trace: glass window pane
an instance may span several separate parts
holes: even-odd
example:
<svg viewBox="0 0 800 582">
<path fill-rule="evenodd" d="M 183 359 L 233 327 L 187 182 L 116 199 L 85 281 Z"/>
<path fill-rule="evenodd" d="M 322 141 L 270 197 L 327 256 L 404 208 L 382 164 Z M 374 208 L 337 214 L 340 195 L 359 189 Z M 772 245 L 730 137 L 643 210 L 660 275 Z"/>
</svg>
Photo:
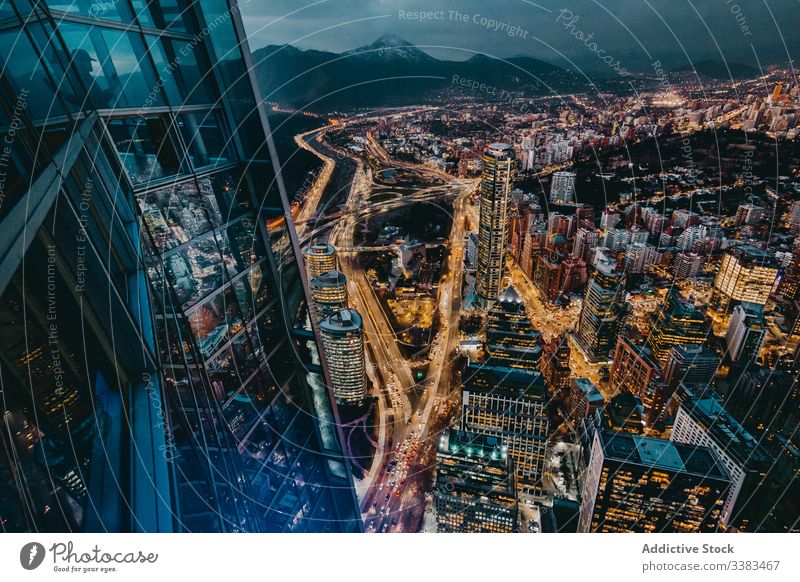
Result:
<svg viewBox="0 0 800 582">
<path fill-rule="evenodd" d="M 15 107 L 21 112 L 25 112 L 35 121 L 60 117 L 65 113 L 60 101 L 56 97 L 56 86 L 53 79 L 61 79 L 63 74 L 48 75 L 43 63 L 27 37 L 17 29 L 0 32 L 0 68 L 5 78 L 9 80 L 18 99 Z M 76 111 L 85 100 L 79 92 L 75 93 L 68 83 L 59 89 L 61 93 L 71 95 Z"/>
<path fill-rule="evenodd" d="M 162 252 L 187 242 L 213 229 L 212 216 L 217 222 L 221 216 L 214 197 L 203 196 L 194 181 L 187 181 L 146 192 L 139 196 L 139 203 L 146 225 L 156 244 Z"/>
<path fill-rule="evenodd" d="M 166 271 L 179 302 L 185 308 L 220 287 L 223 282 L 223 275 L 219 252 L 213 236 L 208 236 L 190 243 L 165 257 Z"/>
<path fill-rule="evenodd" d="M 185 114 L 177 117 L 177 122 L 189 151 L 189 156 L 194 167 L 199 168 L 227 163 L 231 160 L 228 150 L 228 140 L 220 125 L 217 111 L 201 114 Z"/>
<path fill-rule="evenodd" d="M 174 144 L 165 118 L 158 116 L 150 116 L 126 119 L 113 119 L 108 121 L 108 127 L 118 152 L 129 175 L 134 184 L 138 184 L 180 173 L 181 169 L 180 158 Z"/>
<path fill-rule="evenodd" d="M 222 172 L 204 177 L 199 179 L 201 189 L 205 190 L 207 189 L 215 194 L 224 215 L 224 221 L 228 221 L 251 208 L 251 202 L 249 192 L 243 182 L 242 176 L 237 172 Z"/>
<path fill-rule="evenodd" d="M 243 327 L 241 318 L 232 289 L 228 289 L 215 295 L 193 309 L 189 317 L 189 323 L 197 341 L 201 354 L 206 358 L 211 356 L 231 337 L 240 331 Z"/>
<path fill-rule="evenodd" d="M 166 50 L 167 58 L 178 65 L 174 70 L 174 76 L 184 100 L 182 104 L 214 104 L 218 101 L 212 89 L 212 81 L 208 66 L 203 63 L 201 54 L 194 45 L 195 41 L 163 39 Z"/>
<path fill-rule="evenodd" d="M 161 28 L 167 28 L 179 32 L 188 32 L 190 29 L 187 21 L 188 15 L 185 1 L 179 0 L 148 0 L 147 3 L 156 27 Z M 134 7 L 144 3 L 144 0 L 134 0 Z"/>
<path fill-rule="evenodd" d="M 89 92 L 92 103 L 98 108 L 123 107 L 135 108 L 145 106 L 163 105 L 163 101 L 155 75 L 140 37 L 136 34 L 65 22 L 61 22 L 58 28 L 70 52 L 70 64 Z"/>
</svg>

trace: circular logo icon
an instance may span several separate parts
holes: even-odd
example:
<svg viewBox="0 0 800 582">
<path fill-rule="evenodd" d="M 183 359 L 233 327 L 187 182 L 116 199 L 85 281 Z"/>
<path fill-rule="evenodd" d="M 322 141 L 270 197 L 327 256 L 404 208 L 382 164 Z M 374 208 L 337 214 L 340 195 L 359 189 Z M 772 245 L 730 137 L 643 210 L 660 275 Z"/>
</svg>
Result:
<svg viewBox="0 0 800 582">
<path fill-rule="evenodd" d="M 42 563 L 45 557 L 46 552 L 44 547 L 42 544 L 35 542 L 30 542 L 23 546 L 20 552 L 20 562 L 23 568 L 27 570 L 33 570 L 39 567 Z"/>
</svg>

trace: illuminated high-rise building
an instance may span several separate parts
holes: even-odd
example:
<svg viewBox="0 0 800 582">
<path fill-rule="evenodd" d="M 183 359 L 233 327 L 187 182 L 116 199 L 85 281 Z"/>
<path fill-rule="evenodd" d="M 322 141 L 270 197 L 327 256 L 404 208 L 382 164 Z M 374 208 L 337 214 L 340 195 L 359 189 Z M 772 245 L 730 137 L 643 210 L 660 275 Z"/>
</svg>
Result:
<svg viewBox="0 0 800 582">
<path fill-rule="evenodd" d="M 732 484 L 723 508 L 721 520 L 724 525 L 742 531 L 763 531 L 766 519 L 776 502 L 776 497 L 781 495 L 780 488 L 770 487 L 764 480 L 772 464 L 764 446 L 728 412 L 714 394 L 695 395 L 691 389 L 684 388 L 684 395 L 676 416 L 670 440 L 689 445 L 708 447 L 714 451 L 731 476 Z"/>
<path fill-rule="evenodd" d="M 545 408 L 547 400 L 541 372 L 498 367 L 472 363 L 467 368 L 464 375 L 465 380 L 462 395 L 461 429 L 466 432 L 499 437 L 506 446 L 514 465 L 518 492 L 534 495 L 542 494 L 543 489 L 542 480 L 544 473 L 549 422 Z"/>
<path fill-rule="evenodd" d="M 434 492 L 434 506 L 438 531 L 445 533 L 510 533 L 515 530 L 517 518 L 517 505 L 513 465 L 507 446 L 502 440 L 494 436 L 478 435 L 453 430 L 440 434 L 436 459 L 436 472 Z"/>
<path fill-rule="evenodd" d="M 587 262 L 591 260 L 594 249 L 598 247 L 600 243 L 600 234 L 598 230 L 591 225 L 588 225 L 579 227 L 576 233 L 572 252 L 574 256 Z"/>
<path fill-rule="evenodd" d="M 308 247 L 303 253 L 304 257 L 307 276 L 309 280 L 329 272 L 337 269 L 337 256 L 336 249 L 333 245 L 326 243 L 317 243 Z"/>
<path fill-rule="evenodd" d="M 669 396 L 682 383 L 703 385 L 708 386 L 715 376 L 720 365 L 720 359 L 714 351 L 699 345 L 687 344 L 679 344 L 672 347 L 663 372 L 664 380 L 669 387 Z"/>
<path fill-rule="evenodd" d="M 778 275 L 779 265 L 774 256 L 767 252 L 749 245 L 742 245 L 727 249 L 723 255 L 718 271 L 713 284 L 711 307 L 719 313 L 729 313 L 737 303 L 746 302 L 765 305 Z"/>
<path fill-rule="evenodd" d="M 702 446 L 694 446 L 622 432 L 601 430 L 594 431 L 582 492 L 578 532 L 631 533 L 710 533 L 718 531 L 723 510 L 731 485 L 731 477 L 713 450 Z"/>
<path fill-rule="evenodd" d="M 347 281 L 345 275 L 339 271 L 332 270 L 311 279 L 309 284 L 314 305 L 319 315 L 319 317 L 323 319 L 341 310 L 347 309 L 348 303 Z"/>
<path fill-rule="evenodd" d="M 574 202 L 575 198 L 575 185 L 576 175 L 574 172 L 562 171 L 553 172 L 551 179 L 550 202 L 560 204 L 569 204 Z"/>
<path fill-rule="evenodd" d="M 660 259 L 660 255 L 654 246 L 646 243 L 633 243 L 626 246 L 624 262 L 624 268 L 626 273 L 637 274 L 645 273 L 651 265 L 657 264 Z"/>
<path fill-rule="evenodd" d="M 596 262 L 596 271 L 588 283 L 574 338 L 576 342 L 589 360 L 595 362 L 608 359 L 610 351 L 614 347 L 617 335 L 625 315 L 623 274 L 618 272 L 612 259 L 602 258 Z"/>
<path fill-rule="evenodd" d="M 667 363 L 670 350 L 676 345 L 681 344 L 702 345 L 706 343 L 710 328 L 706 322 L 705 313 L 689 301 L 683 298 L 675 288 L 671 288 L 668 292 L 664 302 L 658 307 L 653 319 L 653 325 L 650 333 L 647 337 L 647 344 L 652 351 L 654 358 L 663 366 Z"/>
<path fill-rule="evenodd" d="M 489 310 L 485 329 L 486 337 L 484 348 L 487 357 L 485 362 L 490 365 L 533 370 L 538 368 L 542 353 L 542 341 L 541 334 L 533 328 L 524 303 L 517 291 L 512 287 L 508 287 Z"/>
<path fill-rule="evenodd" d="M 337 401 L 343 404 L 357 406 L 364 403 L 367 393 L 367 378 L 366 374 L 363 331 L 363 323 L 360 313 L 347 309 L 335 313 L 321 321 L 319 326 L 323 346 L 329 369 L 333 392 Z"/>
<path fill-rule="evenodd" d="M 0 531 L 71 532 L 234 532 L 359 531 L 362 526 L 335 405 L 324 389 L 314 392 L 287 315 L 298 311 L 284 299 L 290 284 L 299 302 L 306 295 L 297 273 L 300 265 L 283 182 L 273 166 L 277 154 L 235 1 L 71 2 L 0 2 L 0 143 L 14 142 L 10 157 L 0 148 L 0 373 Z"/>
<path fill-rule="evenodd" d="M 489 146 L 483 154 L 483 171 L 480 189 L 480 210 L 478 251 L 476 277 L 476 290 L 480 303 L 487 306 L 498 298 L 505 270 L 505 261 L 509 239 L 509 217 L 511 210 L 511 192 L 514 176 L 515 153 L 510 144 L 497 143 Z"/>
<path fill-rule="evenodd" d="M 652 424 L 659 417 L 668 396 L 666 384 L 662 381 L 660 364 L 654 358 L 651 350 L 645 346 L 638 345 L 625 336 L 620 336 L 617 341 L 609 376 L 609 385 L 615 392 L 626 391 L 638 397 L 644 405 L 648 424 Z"/>
<path fill-rule="evenodd" d="M 739 364 L 746 365 L 754 361 L 760 350 L 766 336 L 767 330 L 763 312 L 763 306 L 747 302 L 742 302 L 734 308 L 726 335 L 726 340 L 730 360 Z"/>
<path fill-rule="evenodd" d="M 675 258 L 673 272 L 674 279 L 677 281 L 695 278 L 699 273 L 703 263 L 703 257 L 696 253 L 679 253 Z"/>
<path fill-rule="evenodd" d="M 562 397 L 566 396 L 571 372 L 570 362 L 571 350 L 566 334 L 559 334 L 550 341 L 545 343 L 543 349 L 543 355 L 540 361 L 540 368 L 544 377 L 547 388 L 551 396 L 557 395 Z"/>
</svg>

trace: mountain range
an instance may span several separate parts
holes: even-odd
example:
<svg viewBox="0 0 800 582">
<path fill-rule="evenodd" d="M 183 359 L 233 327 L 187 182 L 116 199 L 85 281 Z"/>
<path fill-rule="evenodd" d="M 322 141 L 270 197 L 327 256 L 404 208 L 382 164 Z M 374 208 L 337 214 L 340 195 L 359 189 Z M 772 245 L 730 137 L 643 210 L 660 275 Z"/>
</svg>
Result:
<svg viewBox="0 0 800 582">
<path fill-rule="evenodd" d="M 578 76 L 569 71 L 537 59 L 521 56 L 502 60 L 479 54 L 466 61 L 449 61 L 436 59 L 397 35 L 386 34 L 371 44 L 342 53 L 298 49 L 291 45 L 268 45 L 253 52 L 256 74 L 266 100 L 315 111 L 376 106 L 396 106 L 419 103 L 433 99 L 448 87 L 464 92 L 489 93 L 494 87 L 496 96 L 502 91 L 523 92 L 526 96 L 573 89 L 580 84 Z M 465 87 L 467 82 L 476 88 Z"/>
<path fill-rule="evenodd" d="M 256 75 L 265 99 L 295 108 L 321 112 L 383 106 L 400 106 L 441 101 L 444 96 L 473 95 L 490 101 L 589 90 L 629 91 L 630 77 L 621 77 L 608 70 L 591 70 L 587 73 L 595 86 L 590 88 L 586 76 L 532 57 L 520 56 L 501 59 L 479 54 L 465 61 L 438 60 L 397 35 L 385 34 L 371 44 L 341 53 L 300 49 L 292 45 L 269 45 L 253 51 Z M 699 61 L 692 66 L 672 69 L 669 73 L 679 75 L 691 72 L 707 79 L 739 79 L 758 76 L 758 70 L 748 65 L 713 61 Z M 639 76 L 637 82 L 647 82 L 647 76 Z"/>
</svg>

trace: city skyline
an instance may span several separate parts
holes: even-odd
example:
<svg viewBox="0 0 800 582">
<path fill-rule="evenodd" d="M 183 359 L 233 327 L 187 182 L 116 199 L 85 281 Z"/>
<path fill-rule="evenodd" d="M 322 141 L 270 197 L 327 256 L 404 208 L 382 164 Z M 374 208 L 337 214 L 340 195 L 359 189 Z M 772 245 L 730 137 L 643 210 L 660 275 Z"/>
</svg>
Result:
<svg viewBox="0 0 800 582">
<path fill-rule="evenodd" d="M 482 3 L 396 2 L 257 3 L 245 0 L 135 2 L 0 0 L 0 475 L 0 532 L 27 533 L 675 533 L 800 532 L 800 81 L 780 50 L 794 50 L 799 35 L 782 29 L 797 9 L 781 1 L 761 10 L 727 1 L 695 5 L 577 2 L 566 8 L 547 0 L 501 3 L 490 18 Z M 490 58 L 477 50 L 507 54 L 536 37 L 541 26 L 557 52 L 593 66 L 555 66 L 530 57 Z M 672 67 L 669 52 L 765 56 L 759 67 Z M 341 48 L 378 36 L 368 49 L 333 53 L 282 46 L 294 34 L 301 46 Z M 456 52 L 428 54 L 431 42 L 448 43 L 444 28 L 464 40 Z M 678 19 L 687 25 L 675 37 L 656 34 Z M 704 26 L 728 34 L 720 45 Z"/>
</svg>

